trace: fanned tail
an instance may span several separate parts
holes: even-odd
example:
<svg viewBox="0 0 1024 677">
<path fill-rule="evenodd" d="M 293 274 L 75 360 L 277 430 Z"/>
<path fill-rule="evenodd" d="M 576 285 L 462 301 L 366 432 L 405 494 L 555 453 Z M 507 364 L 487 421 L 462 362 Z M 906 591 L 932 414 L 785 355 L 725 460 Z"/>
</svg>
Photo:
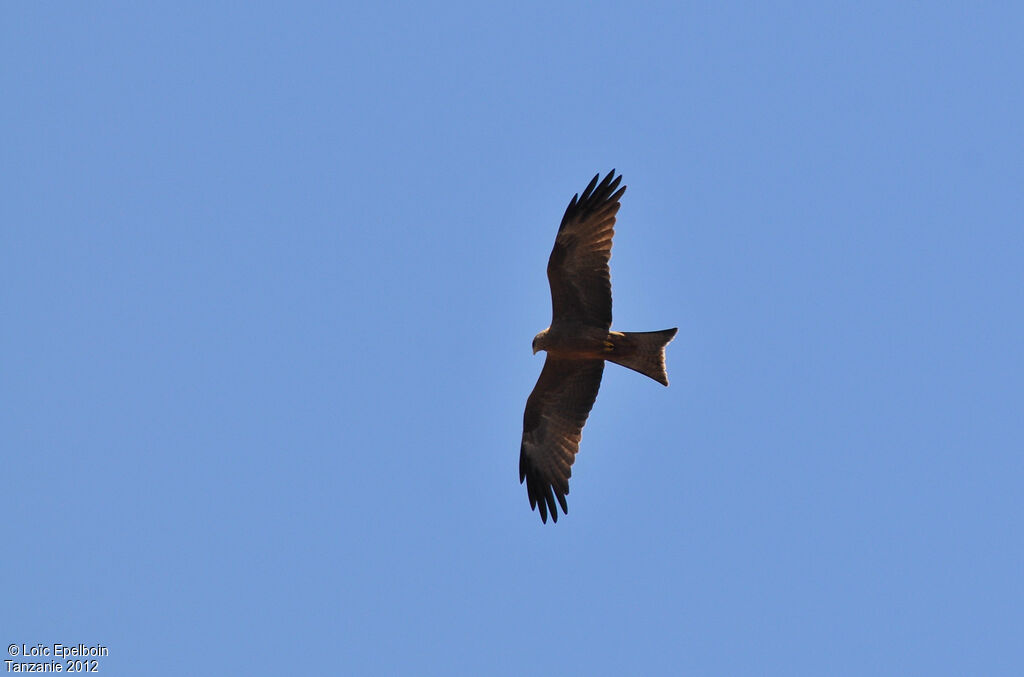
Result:
<svg viewBox="0 0 1024 677">
<path fill-rule="evenodd" d="M 665 346 L 674 339 L 678 328 L 649 332 L 614 332 L 611 337 L 612 349 L 606 359 L 645 375 L 667 387 L 669 383 L 665 363 Z"/>
</svg>

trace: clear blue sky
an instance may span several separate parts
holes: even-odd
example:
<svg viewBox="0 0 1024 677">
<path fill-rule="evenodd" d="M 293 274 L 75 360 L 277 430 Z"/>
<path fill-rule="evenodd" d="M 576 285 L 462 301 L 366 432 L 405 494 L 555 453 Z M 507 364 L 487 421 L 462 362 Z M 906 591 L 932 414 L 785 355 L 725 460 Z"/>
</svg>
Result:
<svg viewBox="0 0 1024 677">
<path fill-rule="evenodd" d="M 6 3 L 0 17 L 0 432 L 3 449 L 0 644 L 105 644 L 104 674 L 591 675 L 1024 675 L 1024 363 L 1024 11 L 1012 3 L 787 3 L 783 7 L 666 3 L 169 3 L 144 7 L 136 3 Z M 542 526 L 517 478 L 523 406 L 543 363 L 529 342 L 551 319 L 544 267 L 563 208 L 594 174 L 616 168 L 626 177 L 612 264 L 616 329 L 680 328 L 668 355 L 671 388 L 609 366 L 574 469 L 568 516 Z"/>
</svg>

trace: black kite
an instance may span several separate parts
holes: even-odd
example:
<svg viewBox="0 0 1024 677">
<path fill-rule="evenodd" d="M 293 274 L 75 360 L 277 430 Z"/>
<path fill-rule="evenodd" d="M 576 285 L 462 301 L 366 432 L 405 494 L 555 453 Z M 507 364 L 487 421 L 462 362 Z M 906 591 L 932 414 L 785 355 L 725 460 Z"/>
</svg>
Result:
<svg viewBox="0 0 1024 677">
<path fill-rule="evenodd" d="M 612 323 L 612 303 L 609 264 L 615 220 L 626 186 L 618 187 L 622 177 L 613 170 L 599 183 L 597 174 L 582 193 L 573 197 L 563 216 L 547 268 L 553 308 L 551 325 L 533 338 L 533 351 L 544 350 L 548 352 L 540 377 L 526 404 L 520 460 L 520 481 L 526 483 L 532 510 L 538 507 L 544 524 L 549 513 L 557 523 L 556 501 L 567 515 L 568 482 L 583 428 L 597 396 L 606 359 L 632 369 L 668 386 L 665 364 L 665 347 L 674 337 L 678 329 L 637 333 L 609 331 Z"/>
</svg>

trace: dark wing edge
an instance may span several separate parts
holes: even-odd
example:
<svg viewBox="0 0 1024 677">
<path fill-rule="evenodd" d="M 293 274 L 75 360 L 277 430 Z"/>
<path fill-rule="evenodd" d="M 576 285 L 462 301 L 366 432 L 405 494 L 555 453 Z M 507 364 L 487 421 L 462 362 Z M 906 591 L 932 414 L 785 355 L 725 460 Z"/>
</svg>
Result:
<svg viewBox="0 0 1024 677">
<path fill-rule="evenodd" d="M 604 369 L 604 360 L 564 360 L 548 356 L 536 385 L 528 399 L 524 415 L 524 426 L 520 458 L 520 483 L 526 483 L 531 509 L 539 509 L 542 522 L 546 523 L 549 512 L 554 522 L 559 518 L 555 500 L 564 514 L 568 513 L 566 496 L 569 492 L 568 481 L 571 475 L 571 468 L 579 448 L 582 430 L 596 399 Z"/>
<path fill-rule="evenodd" d="M 614 168 L 599 182 L 600 174 L 595 175 L 582 194 L 574 195 L 564 213 L 548 263 L 547 272 L 551 289 L 554 323 L 560 320 L 572 320 L 606 328 L 611 327 L 611 289 L 609 265 L 615 221 L 626 186 L 619 186 L 623 176 L 615 176 Z"/>
</svg>

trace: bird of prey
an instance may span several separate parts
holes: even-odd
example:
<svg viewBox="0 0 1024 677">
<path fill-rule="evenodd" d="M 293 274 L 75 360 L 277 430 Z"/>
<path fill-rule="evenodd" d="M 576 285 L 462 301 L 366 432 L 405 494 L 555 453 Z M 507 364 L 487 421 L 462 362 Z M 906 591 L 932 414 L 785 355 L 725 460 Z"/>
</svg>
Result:
<svg viewBox="0 0 1024 677">
<path fill-rule="evenodd" d="M 581 438 L 581 432 L 596 399 L 606 361 L 614 362 L 668 385 L 665 363 L 665 346 L 675 337 L 677 329 L 637 333 L 612 331 L 612 302 L 609 264 L 615 220 L 626 186 L 619 187 L 622 177 L 613 170 L 599 183 L 597 174 L 581 194 L 574 195 L 563 216 L 547 266 L 553 311 L 551 325 L 536 335 L 532 344 L 534 355 L 540 350 L 548 352 L 543 369 L 526 405 L 520 456 L 520 481 L 526 483 L 531 509 L 538 509 L 545 524 L 549 513 L 555 523 L 559 519 L 555 501 L 567 515 L 568 482 Z"/>
</svg>

